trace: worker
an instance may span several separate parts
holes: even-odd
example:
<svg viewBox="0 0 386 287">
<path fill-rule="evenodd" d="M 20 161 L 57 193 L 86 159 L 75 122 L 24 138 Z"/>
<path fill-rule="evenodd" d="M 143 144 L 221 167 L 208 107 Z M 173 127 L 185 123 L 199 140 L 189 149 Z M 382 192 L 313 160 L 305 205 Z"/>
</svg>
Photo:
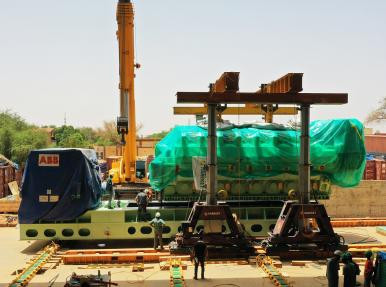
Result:
<svg viewBox="0 0 386 287">
<path fill-rule="evenodd" d="M 373 279 L 374 269 L 372 258 L 373 254 L 370 250 L 365 253 L 365 257 L 367 258 L 365 265 L 364 274 L 364 287 L 371 287 L 371 283 Z"/>
<path fill-rule="evenodd" d="M 148 199 L 146 194 L 142 189 L 137 195 L 135 199 L 138 206 L 137 219 L 139 221 L 146 221 L 146 210 L 148 203 Z"/>
<path fill-rule="evenodd" d="M 355 287 L 356 285 L 356 275 L 355 266 L 349 258 L 348 252 L 342 255 L 342 262 L 344 263 L 343 272 L 344 278 L 344 282 L 343 286 L 346 287 Z"/>
<path fill-rule="evenodd" d="M 146 195 L 148 200 L 148 202 L 152 201 L 153 195 L 153 190 L 150 188 L 149 188 L 145 190 Z"/>
<path fill-rule="evenodd" d="M 381 278 L 381 272 L 382 274 L 381 268 L 382 264 L 381 263 L 381 256 L 378 252 L 375 260 L 374 269 L 373 279 L 372 277 L 372 282 L 375 286 L 379 286 L 377 285 Z"/>
<path fill-rule="evenodd" d="M 354 269 L 355 281 L 354 281 L 357 286 L 359 284 L 360 286 L 359 282 L 357 285 L 356 280 L 356 276 L 360 274 L 360 270 L 359 265 L 355 262 L 354 262 L 352 258 L 352 254 L 349 252 L 347 252 L 348 260 L 354 265 Z"/>
<path fill-rule="evenodd" d="M 161 215 L 160 212 L 156 212 L 155 216 L 156 217 L 151 220 L 150 225 L 153 227 L 154 231 L 154 247 L 155 251 L 160 245 L 160 249 L 163 250 L 163 242 L 162 238 L 163 228 L 165 224 L 165 222 L 161 219 Z"/>
<path fill-rule="evenodd" d="M 326 276 L 328 280 L 328 286 L 331 287 L 338 287 L 339 285 L 339 268 L 340 270 L 339 264 L 341 257 L 342 253 L 339 249 L 334 252 L 334 257 L 328 259 L 327 264 Z"/>
<path fill-rule="evenodd" d="M 112 206 L 112 202 L 114 199 L 114 190 L 112 180 L 113 176 L 114 175 L 110 174 L 107 179 L 106 184 L 106 191 L 108 194 L 109 195 L 108 208 L 110 209 L 114 208 Z"/>
<path fill-rule="evenodd" d="M 121 196 L 121 192 L 120 194 L 119 190 L 114 190 L 114 196 L 117 200 L 117 207 L 120 208 L 121 206 L 121 200 L 120 202 Z"/>
<path fill-rule="evenodd" d="M 205 260 L 208 254 L 207 246 L 203 240 L 203 230 L 200 230 L 199 235 L 199 240 L 197 241 L 193 247 L 193 257 L 195 266 L 194 273 L 194 279 L 197 280 L 198 266 L 201 265 L 201 279 L 205 279 L 204 275 L 205 267 Z"/>
</svg>

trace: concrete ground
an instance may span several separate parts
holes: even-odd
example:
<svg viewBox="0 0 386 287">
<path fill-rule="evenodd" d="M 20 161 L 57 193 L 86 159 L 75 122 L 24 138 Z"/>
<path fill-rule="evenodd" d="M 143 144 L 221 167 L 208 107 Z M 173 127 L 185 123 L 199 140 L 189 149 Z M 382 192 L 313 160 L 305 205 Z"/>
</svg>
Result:
<svg viewBox="0 0 386 287">
<path fill-rule="evenodd" d="M 227 264 L 207 264 L 206 269 L 206 280 L 192 280 L 194 269 L 192 265 L 188 265 L 187 270 L 183 272 L 186 279 L 186 286 L 207 286 L 211 287 L 220 286 L 246 286 L 250 287 L 255 286 L 274 286 L 263 271 L 254 265 L 238 265 L 234 263 Z M 19 241 L 18 227 L 4 227 L 0 229 L 0 286 L 7 286 L 15 276 L 10 274 L 16 270 L 23 268 L 26 262 L 36 254 L 47 242 L 35 241 Z M 145 272 L 132 272 L 130 267 L 105 269 L 101 269 L 102 275 L 111 270 L 113 282 L 119 283 L 119 286 L 145 286 L 149 287 L 156 286 L 169 286 L 169 271 L 161 271 L 159 264 L 145 264 Z M 306 266 L 300 267 L 293 266 L 288 262 L 283 262 L 283 268 L 278 269 L 287 277 L 289 282 L 296 286 L 302 286 L 306 287 L 315 286 L 327 286 L 327 281 L 325 277 L 326 265 L 315 262 L 308 262 Z M 58 286 L 63 286 L 67 278 L 73 272 L 80 274 L 97 274 L 97 269 L 86 269 L 86 266 L 66 265 L 61 264 L 58 268 L 47 270 L 44 274 L 36 275 L 32 280 L 28 286 Z M 335 231 L 344 236 L 348 243 L 358 242 L 362 244 L 371 243 L 386 243 L 386 237 L 375 232 L 375 227 L 358 227 L 354 228 L 336 228 Z M 47 283 L 54 278 L 56 278 L 55 283 L 51 285 Z M 363 282 L 363 277 L 359 276 L 358 281 Z M 363 275 L 363 262 L 360 265 Z"/>
</svg>

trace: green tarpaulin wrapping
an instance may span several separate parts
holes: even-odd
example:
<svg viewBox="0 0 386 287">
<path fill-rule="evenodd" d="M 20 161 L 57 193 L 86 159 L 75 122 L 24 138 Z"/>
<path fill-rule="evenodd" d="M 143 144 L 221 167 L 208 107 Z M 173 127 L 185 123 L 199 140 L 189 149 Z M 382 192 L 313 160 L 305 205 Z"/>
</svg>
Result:
<svg viewBox="0 0 386 287">
<path fill-rule="evenodd" d="M 272 178 L 296 178 L 298 171 L 298 166 L 300 150 L 300 131 L 279 125 L 263 125 L 251 125 L 233 126 L 217 130 L 218 176 L 227 178 L 261 180 Z M 365 164 L 365 152 L 363 126 L 357 119 L 314 120 L 310 125 L 311 146 L 310 153 L 312 166 L 311 171 L 312 176 L 323 176 L 329 178 L 332 184 L 344 187 L 356 186 L 362 177 Z M 177 126 L 161 141 L 156 145 L 155 158 L 150 165 L 150 183 L 153 188 L 158 191 L 162 190 L 171 183 L 175 182 L 178 177 L 193 178 L 192 165 L 192 157 L 199 156 L 207 156 L 207 129 L 197 126 Z"/>
</svg>

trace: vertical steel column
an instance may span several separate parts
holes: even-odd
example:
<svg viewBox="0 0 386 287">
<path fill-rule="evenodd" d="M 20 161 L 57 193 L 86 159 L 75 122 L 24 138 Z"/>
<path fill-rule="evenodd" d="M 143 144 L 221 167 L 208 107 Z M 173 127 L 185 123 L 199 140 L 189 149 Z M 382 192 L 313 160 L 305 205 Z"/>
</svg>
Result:
<svg viewBox="0 0 386 287">
<path fill-rule="evenodd" d="M 208 127 L 207 150 L 207 167 L 208 165 L 207 174 L 207 190 L 206 201 L 207 205 L 216 205 L 217 203 L 216 197 L 217 183 L 217 147 L 216 124 L 216 104 L 208 104 Z"/>
<path fill-rule="evenodd" d="M 299 173 L 299 187 L 300 203 L 306 204 L 309 203 L 310 197 L 310 138 L 309 134 L 310 116 L 310 105 L 304 103 L 301 107 L 301 135 L 300 150 Z"/>
</svg>

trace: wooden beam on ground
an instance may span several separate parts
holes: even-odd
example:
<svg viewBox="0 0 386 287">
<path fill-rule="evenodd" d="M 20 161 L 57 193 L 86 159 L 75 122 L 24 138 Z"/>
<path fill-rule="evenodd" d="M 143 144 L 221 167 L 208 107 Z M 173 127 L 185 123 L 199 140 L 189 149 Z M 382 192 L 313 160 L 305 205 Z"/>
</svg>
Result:
<svg viewBox="0 0 386 287">
<path fill-rule="evenodd" d="M 139 249 L 96 249 L 70 250 L 66 251 L 62 257 L 64 264 L 94 264 L 127 263 L 132 263 L 155 262 L 159 262 L 159 257 L 170 256 L 170 254 L 167 250 L 159 251 L 148 248 L 141 248 Z"/>
<path fill-rule="evenodd" d="M 271 104 L 314 104 L 321 104 L 325 105 L 330 104 L 346 104 L 348 101 L 348 93 L 266 93 L 266 94 L 240 92 L 217 92 L 213 93 L 207 92 L 177 92 L 177 103 L 218 103 L 237 104 L 248 103 Z"/>
<path fill-rule="evenodd" d="M 258 105 L 253 107 L 228 107 L 220 114 L 225 115 L 259 115 L 265 113 Z M 173 107 L 174 114 L 179 115 L 207 115 L 207 107 L 203 107 Z M 280 107 L 274 111 L 274 115 L 292 115 L 298 112 L 297 108 L 293 107 Z"/>
</svg>

